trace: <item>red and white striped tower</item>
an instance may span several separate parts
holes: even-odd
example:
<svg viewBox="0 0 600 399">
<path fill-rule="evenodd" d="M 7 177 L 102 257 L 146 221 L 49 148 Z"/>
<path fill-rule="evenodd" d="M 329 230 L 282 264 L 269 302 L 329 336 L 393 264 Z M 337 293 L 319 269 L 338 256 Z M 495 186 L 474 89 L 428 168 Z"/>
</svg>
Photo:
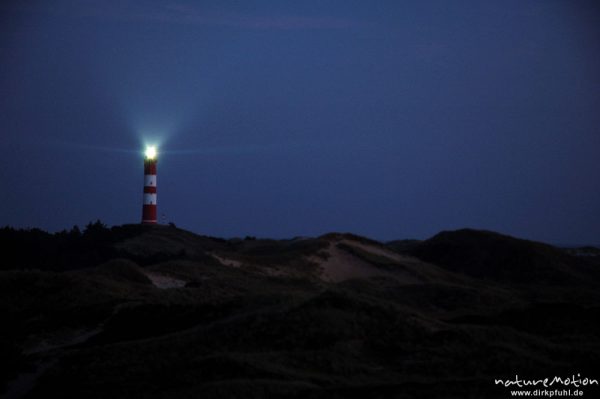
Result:
<svg viewBox="0 0 600 399">
<path fill-rule="evenodd" d="M 144 162 L 144 179 L 143 202 L 142 224 L 157 224 L 157 153 L 155 147 L 151 146 L 146 148 Z"/>
</svg>

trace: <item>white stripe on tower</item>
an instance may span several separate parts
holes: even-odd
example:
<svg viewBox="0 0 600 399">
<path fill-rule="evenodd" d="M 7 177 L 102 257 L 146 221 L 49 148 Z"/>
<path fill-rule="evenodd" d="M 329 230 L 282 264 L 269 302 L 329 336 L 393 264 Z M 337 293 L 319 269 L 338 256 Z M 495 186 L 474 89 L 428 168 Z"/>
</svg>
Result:
<svg viewBox="0 0 600 399">
<path fill-rule="evenodd" d="M 145 175 L 144 178 L 144 186 L 147 187 L 156 187 L 157 183 L 156 185 L 157 178 L 156 175 Z"/>
<path fill-rule="evenodd" d="M 157 205 L 157 195 L 152 193 L 144 193 L 144 197 L 143 204 L 146 205 Z"/>
</svg>

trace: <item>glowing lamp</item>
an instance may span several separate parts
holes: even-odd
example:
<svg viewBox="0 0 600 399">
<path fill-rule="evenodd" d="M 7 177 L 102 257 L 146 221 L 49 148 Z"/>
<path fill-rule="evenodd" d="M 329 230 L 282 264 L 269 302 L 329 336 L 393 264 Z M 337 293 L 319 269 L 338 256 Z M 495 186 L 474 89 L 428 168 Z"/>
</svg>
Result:
<svg viewBox="0 0 600 399">
<path fill-rule="evenodd" d="M 157 150 L 155 146 L 148 146 L 145 151 L 145 157 L 148 159 L 155 159 L 157 155 Z"/>
</svg>

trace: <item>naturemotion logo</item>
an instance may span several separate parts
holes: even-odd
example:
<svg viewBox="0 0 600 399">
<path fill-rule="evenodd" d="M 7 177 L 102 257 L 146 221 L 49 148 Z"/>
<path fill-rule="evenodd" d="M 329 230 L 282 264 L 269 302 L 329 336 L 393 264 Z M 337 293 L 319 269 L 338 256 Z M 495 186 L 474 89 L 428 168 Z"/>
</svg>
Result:
<svg viewBox="0 0 600 399">
<path fill-rule="evenodd" d="M 516 374 L 514 378 L 506 379 L 494 379 L 495 385 L 499 385 L 508 388 L 512 388 L 510 392 L 510 396 L 555 397 L 553 396 L 566 397 L 578 397 L 583 396 L 584 392 L 578 388 L 594 386 L 599 386 L 598 380 L 593 378 L 583 377 L 579 374 L 565 377 L 558 376 L 536 379 L 529 379 L 520 377 Z M 552 388 L 550 390 L 542 388 Z M 515 391 L 514 388 L 520 388 Z"/>
</svg>

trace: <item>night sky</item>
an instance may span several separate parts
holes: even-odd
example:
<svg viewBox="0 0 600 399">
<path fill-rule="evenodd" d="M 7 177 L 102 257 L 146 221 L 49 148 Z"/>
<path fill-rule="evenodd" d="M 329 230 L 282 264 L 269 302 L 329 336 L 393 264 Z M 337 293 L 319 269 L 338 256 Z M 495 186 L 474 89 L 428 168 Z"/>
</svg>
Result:
<svg viewBox="0 0 600 399">
<path fill-rule="evenodd" d="M 559 244 L 600 243 L 600 7 L 596 1 L 242 1 L 5 1 L 0 4 L 0 224 L 54 231 L 99 219 L 109 225 L 139 222 L 141 217 L 144 145 L 159 145 L 158 201 L 160 218 L 198 233 L 224 237 L 245 236 L 282 238 L 345 231 L 380 239 L 426 238 L 442 230 L 473 227 Z"/>
</svg>

